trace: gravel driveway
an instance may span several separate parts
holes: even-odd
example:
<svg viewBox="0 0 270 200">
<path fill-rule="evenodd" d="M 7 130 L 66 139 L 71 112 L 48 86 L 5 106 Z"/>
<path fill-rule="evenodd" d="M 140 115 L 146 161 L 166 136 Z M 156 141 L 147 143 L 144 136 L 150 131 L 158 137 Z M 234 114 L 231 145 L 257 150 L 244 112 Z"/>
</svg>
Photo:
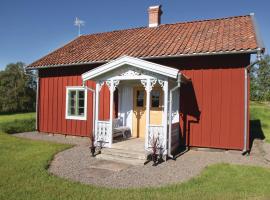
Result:
<svg viewBox="0 0 270 200">
<path fill-rule="evenodd" d="M 210 164 L 221 163 L 226 163 L 257 166 L 270 167 L 270 163 L 267 159 L 269 155 L 266 150 L 270 149 L 270 144 L 267 144 L 259 140 L 254 140 L 253 147 L 250 156 L 242 156 L 240 151 L 199 151 L 191 150 L 174 160 L 169 160 L 155 167 L 152 166 L 151 163 L 143 166 L 132 166 L 106 161 L 99 160 L 91 157 L 89 151 L 87 143 L 83 142 L 76 142 L 76 146 L 72 148 L 56 154 L 49 168 L 49 172 L 57 176 L 84 183 L 113 188 L 135 188 L 152 186 L 163 186 L 169 184 L 184 182 L 200 174 L 203 169 Z M 47 136 L 43 134 L 37 133 L 38 137 L 31 134 L 24 133 L 18 136 L 25 137 L 35 139 L 41 139 L 48 140 Z M 65 143 L 58 138 L 54 141 Z M 121 169 L 115 171 L 113 166 L 116 166 L 115 169 Z M 51 136 L 50 141 L 53 141 L 52 137 L 56 136 Z"/>
</svg>

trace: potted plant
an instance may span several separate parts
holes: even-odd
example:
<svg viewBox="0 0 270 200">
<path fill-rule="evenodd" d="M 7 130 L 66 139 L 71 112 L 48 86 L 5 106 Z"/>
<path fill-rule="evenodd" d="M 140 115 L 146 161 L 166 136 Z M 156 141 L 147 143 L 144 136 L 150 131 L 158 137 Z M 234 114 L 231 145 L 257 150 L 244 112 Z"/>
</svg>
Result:
<svg viewBox="0 0 270 200">
<path fill-rule="evenodd" d="M 158 163 L 158 140 L 157 136 L 156 139 L 153 135 L 152 148 L 152 156 L 153 166 L 156 166 Z"/>
<path fill-rule="evenodd" d="M 95 137 L 93 133 L 90 138 L 91 142 L 91 146 L 89 147 L 93 158 L 95 155 L 96 148 L 95 143 Z"/>
</svg>

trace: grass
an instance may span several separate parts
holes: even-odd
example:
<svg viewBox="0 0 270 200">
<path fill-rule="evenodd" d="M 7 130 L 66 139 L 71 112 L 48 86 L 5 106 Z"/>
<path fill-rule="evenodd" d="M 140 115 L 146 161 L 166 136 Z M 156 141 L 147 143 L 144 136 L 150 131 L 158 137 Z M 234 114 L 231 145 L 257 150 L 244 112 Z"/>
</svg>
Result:
<svg viewBox="0 0 270 200">
<path fill-rule="evenodd" d="M 0 124 L 2 123 L 11 122 L 17 119 L 17 120 L 28 119 L 34 119 L 35 117 L 35 112 L 30 112 L 32 113 L 26 113 L 10 114 L 0 114 Z"/>
<path fill-rule="evenodd" d="M 270 105 L 269 103 L 251 102 L 250 109 L 251 126 L 251 130 L 253 134 L 254 132 L 257 136 L 258 137 L 263 139 L 265 137 L 266 142 L 270 143 Z"/>
<path fill-rule="evenodd" d="M 20 114 L 0 115 L 0 130 L 2 130 L 2 131 L 10 134 L 14 133 L 23 132 L 34 131 L 35 129 L 35 124 L 36 122 L 35 117 L 35 113 L 20 113 Z"/>
<path fill-rule="evenodd" d="M 172 185 L 160 188 L 128 189 L 108 189 L 89 185 L 85 185 L 50 175 L 46 170 L 54 154 L 71 146 L 67 145 L 21 139 L 0 132 L 0 199 L 14 199 L 18 200 L 33 199 L 48 200 L 59 199 L 138 199 L 183 199 L 187 200 L 196 199 L 204 200 L 213 199 L 270 199 L 270 169 L 258 167 L 239 166 L 226 164 L 218 164 L 206 168 L 201 175 L 185 183 Z M 34 113 L 30 114 L 18 114 L 10 116 L 0 116 L 0 122 L 11 122 L 17 118 L 34 117 Z M 256 110 L 261 105 L 253 104 L 252 113 L 262 113 Z"/>
<path fill-rule="evenodd" d="M 210 199 L 245 199 L 249 198 L 264 199 L 270 198 L 270 170 L 258 167 L 237 166 L 226 164 L 220 164 L 211 166 L 205 169 L 200 176 L 182 184 L 178 184 L 160 188 L 150 189 L 152 188 L 142 189 L 109 189 L 85 185 L 62 179 L 48 174 L 46 169 L 54 154 L 69 147 L 68 145 L 57 144 L 16 138 L 6 134 L 0 133 L 0 199 L 14 199 L 18 200 L 23 199 L 37 199 L 41 200 L 46 199 L 97 199 L 169 199 L 199 199 L 203 200 Z"/>
</svg>

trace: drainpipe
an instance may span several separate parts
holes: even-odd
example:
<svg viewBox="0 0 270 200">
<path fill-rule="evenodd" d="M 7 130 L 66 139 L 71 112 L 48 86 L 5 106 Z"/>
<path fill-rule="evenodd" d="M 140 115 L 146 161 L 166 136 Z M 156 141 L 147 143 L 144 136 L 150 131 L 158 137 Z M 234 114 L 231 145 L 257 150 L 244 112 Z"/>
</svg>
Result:
<svg viewBox="0 0 270 200">
<path fill-rule="evenodd" d="M 181 74 L 179 74 L 178 77 L 177 82 L 177 86 L 176 86 L 170 90 L 169 99 L 169 128 L 168 143 L 169 143 L 168 146 L 168 157 L 173 158 L 174 158 L 172 154 L 171 153 L 171 135 L 172 129 L 171 131 L 172 127 L 172 101 L 173 97 L 172 96 L 174 91 L 178 89 L 179 87 L 180 89 L 181 83 Z M 180 97 L 180 93 L 179 91 L 179 95 Z M 180 101 L 179 104 L 180 106 Z"/>
<path fill-rule="evenodd" d="M 243 155 L 247 153 L 248 149 L 247 145 L 248 143 L 248 110 L 248 97 L 248 69 L 256 64 L 261 61 L 262 56 L 261 51 L 258 51 L 257 56 L 257 61 L 249 65 L 245 68 L 244 86 L 244 144 L 242 152 Z"/>
<path fill-rule="evenodd" d="M 93 119 L 93 120 L 92 130 L 93 128 L 92 133 L 93 135 L 95 131 L 95 103 L 96 105 L 95 100 L 95 90 L 86 86 L 85 83 L 85 81 L 83 81 L 83 87 L 88 90 L 92 92 L 93 94 L 93 115 L 92 113 L 93 117 L 92 115 Z"/>
<path fill-rule="evenodd" d="M 37 70 L 36 76 L 35 74 L 31 74 L 27 73 L 27 71 L 25 67 L 24 69 L 24 74 L 28 76 L 30 76 L 36 78 L 36 88 L 37 86 L 36 93 L 36 119 L 35 128 L 37 132 L 39 128 L 38 125 L 38 124 L 39 118 L 38 120 L 39 112 L 39 108 L 38 110 L 39 106 L 39 71 Z"/>
<path fill-rule="evenodd" d="M 247 150 L 247 138 L 248 140 L 247 135 L 248 135 L 247 130 L 248 117 L 247 114 L 248 114 L 247 111 L 248 107 L 247 109 L 248 103 L 248 88 L 247 90 L 248 84 L 248 75 L 247 68 L 245 68 L 245 72 L 244 87 L 244 102 L 245 100 L 244 105 L 244 145 L 243 152 L 241 153 L 245 154 Z"/>
</svg>

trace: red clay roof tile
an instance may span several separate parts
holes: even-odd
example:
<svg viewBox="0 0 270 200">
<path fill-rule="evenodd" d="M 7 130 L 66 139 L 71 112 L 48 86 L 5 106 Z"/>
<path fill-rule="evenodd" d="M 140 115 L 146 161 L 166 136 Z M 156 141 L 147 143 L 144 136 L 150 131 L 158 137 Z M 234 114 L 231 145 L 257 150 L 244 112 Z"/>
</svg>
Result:
<svg viewBox="0 0 270 200">
<path fill-rule="evenodd" d="M 169 24 L 164 24 L 154 28 L 143 27 L 109 32 L 86 35 L 81 36 L 33 63 L 28 66 L 29 68 L 33 67 L 52 66 L 87 63 L 104 62 L 126 55 L 142 58 L 185 55 L 207 53 L 233 52 L 242 51 L 255 51 L 259 46 L 256 40 L 256 35 L 254 26 L 250 15 L 242 16 L 198 21 Z"/>
</svg>

